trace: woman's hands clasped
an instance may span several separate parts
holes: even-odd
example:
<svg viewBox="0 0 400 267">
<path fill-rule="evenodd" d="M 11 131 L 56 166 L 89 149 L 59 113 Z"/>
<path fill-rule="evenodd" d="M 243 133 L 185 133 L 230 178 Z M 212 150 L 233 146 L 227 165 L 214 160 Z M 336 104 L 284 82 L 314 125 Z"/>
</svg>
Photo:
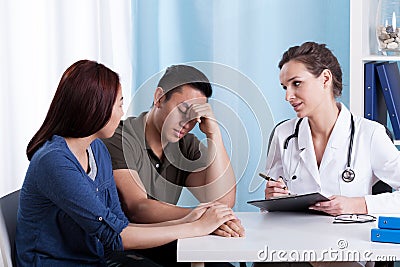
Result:
<svg viewBox="0 0 400 267">
<path fill-rule="evenodd" d="M 239 220 L 234 214 L 231 208 L 230 209 L 227 205 L 216 202 L 212 202 L 208 203 L 203 203 L 198 206 L 194 209 L 186 216 L 182 220 L 185 222 L 192 222 L 196 224 L 200 229 L 203 234 L 208 234 L 213 233 L 217 235 L 228 237 L 240 237 L 244 236 L 244 229 Z"/>
</svg>

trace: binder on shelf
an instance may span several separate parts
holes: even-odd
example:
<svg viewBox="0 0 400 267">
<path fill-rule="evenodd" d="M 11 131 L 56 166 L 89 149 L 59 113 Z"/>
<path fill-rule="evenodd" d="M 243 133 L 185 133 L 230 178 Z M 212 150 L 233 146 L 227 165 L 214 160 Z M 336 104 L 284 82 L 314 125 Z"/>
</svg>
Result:
<svg viewBox="0 0 400 267">
<path fill-rule="evenodd" d="M 375 242 L 394 243 L 400 243 L 400 230 L 386 229 L 380 229 L 374 228 L 372 229 L 371 230 L 371 241 Z"/>
<path fill-rule="evenodd" d="M 400 231 L 400 217 L 383 216 L 379 216 L 378 221 L 378 227 L 381 229 L 396 229 Z"/>
<path fill-rule="evenodd" d="M 400 74 L 397 62 L 393 62 L 389 63 L 388 62 L 376 65 L 376 69 L 378 74 L 384 97 L 392 126 L 395 139 L 400 139 Z"/>
<path fill-rule="evenodd" d="M 372 61 L 364 64 L 364 117 L 368 119 L 380 122 L 382 124 L 386 125 L 387 121 L 387 110 L 386 106 L 385 101 L 379 80 L 377 71 L 375 67 L 378 63 Z"/>
</svg>

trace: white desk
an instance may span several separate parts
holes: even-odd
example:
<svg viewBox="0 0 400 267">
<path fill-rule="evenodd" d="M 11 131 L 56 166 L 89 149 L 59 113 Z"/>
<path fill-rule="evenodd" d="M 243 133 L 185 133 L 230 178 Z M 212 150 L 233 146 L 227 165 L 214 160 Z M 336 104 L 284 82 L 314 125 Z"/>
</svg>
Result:
<svg viewBox="0 0 400 267">
<path fill-rule="evenodd" d="M 264 213 L 254 212 L 236 214 L 241 220 L 246 232 L 246 236 L 242 238 L 227 238 L 211 235 L 202 237 L 183 239 L 178 240 L 177 259 L 182 262 L 192 262 L 192 266 L 204 266 L 203 262 L 251 262 L 264 261 L 268 262 L 287 261 L 389 261 L 400 260 L 400 244 L 370 242 L 370 228 L 377 228 L 377 222 L 348 224 L 332 224 L 333 217 L 298 213 L 284 213 L 280 212 Z"/>
</svg>

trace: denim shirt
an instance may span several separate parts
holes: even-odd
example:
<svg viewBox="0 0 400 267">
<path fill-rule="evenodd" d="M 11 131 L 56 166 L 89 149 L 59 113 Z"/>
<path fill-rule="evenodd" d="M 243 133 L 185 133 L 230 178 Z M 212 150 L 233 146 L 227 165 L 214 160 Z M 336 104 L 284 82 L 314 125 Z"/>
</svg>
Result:
<svg viewBox="0 0 400 267">
<path fill-rule="evenodd" d="M 16 244 L 18 266 L 100 266 L 104 265 L 105 250 L 123 250 L 122 240 L 120 236 L 121 231 L 128 225 L 128 221 L 121 209 L 115 183 L 113 178 L 110 155 L 101 140 L 96 139 L 91 145 L 97 168 L 97 174 L 94 180 L 90 179 L 68 147 L 63 137 L 55 135 L 40 148 L 32 157 L 21 192 L 17 223 Z"/>
</svg>

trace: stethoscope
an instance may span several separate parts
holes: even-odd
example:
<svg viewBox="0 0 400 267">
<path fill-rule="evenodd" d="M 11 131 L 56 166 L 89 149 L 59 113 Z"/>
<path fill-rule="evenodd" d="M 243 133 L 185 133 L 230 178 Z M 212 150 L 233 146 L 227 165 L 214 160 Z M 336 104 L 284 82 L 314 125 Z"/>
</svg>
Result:
<svg viewBox="0 0 400 267">
<path fill-rule="evenodd" d="M 351 157 L 353 142 L 355 129 L 353 116 L 351 113 L 351 126 L 350 141 L 348 149 L 347 161 L 347 165 L 345 169 L 342 174 L 342 179 L 343 181 L 348 183 L 353 181 L 355 177 L 355 172 L 350 167 L 351 161 Z M 290 135 L 285 139 L 283 148 L 286 150 L 288 148 L 289 142 L 292 138 L 298 138 L 299 128 L 303 118 L 300 118 L 297 123 L 295 129 L 294 133 Z"/>
</svg>

